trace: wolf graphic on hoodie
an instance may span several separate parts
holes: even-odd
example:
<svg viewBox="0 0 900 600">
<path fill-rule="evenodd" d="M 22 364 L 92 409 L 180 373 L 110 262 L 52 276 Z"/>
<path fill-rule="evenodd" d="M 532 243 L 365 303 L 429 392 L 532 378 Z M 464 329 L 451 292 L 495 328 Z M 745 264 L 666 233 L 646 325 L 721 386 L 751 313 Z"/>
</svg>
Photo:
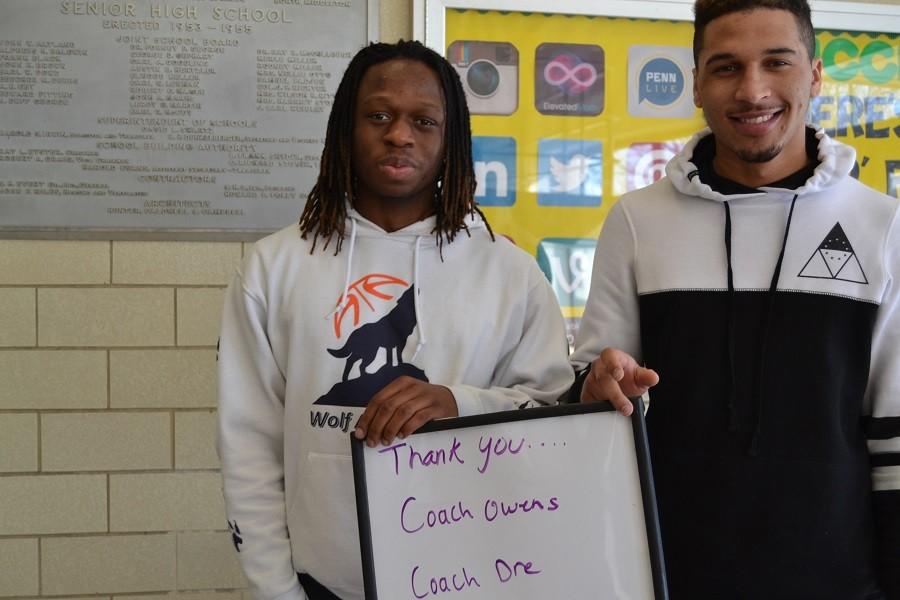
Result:
<svg viewBox="0 0 900 600">
<path fill-rule="evenodd" d="M 402 374 L 447 387 L 453 393 L 460 416 L 553 403 L 571 385 L 573 374 L 568 362 L 564 323 L 552 289 L 533 258 L 502 238 L 492 241 L 479 217 L 467 222 L 471 236 L 460 235 L 439 252 L 433 233 L 434 217 L 389 234 L 351 209 L 346 239 L 338 256 L 331 249 L 310 254 L 311 240 L 302 240 L 296 224 L 255 243 L 226 294 L 219 357 L 219 443 L 228 521 L 241 536 L 238 555 L 256 598 L 287 600 L 306 598 L 295 573 L 307 573 L 345 600 L 362 600 L 363 590 L 349 439 L 351 429 L 373 395 Z"/>
<path fill-rule="evenodd" d="M 900 586 L 900 226 L 897 201 L 852 179 L 854 149 L 807 128 L 807 151 L 816 165 L 768 188 L 740 189 L 710 168 L 715 146 L 709 130 L 697 134 L 667 166 L 667 178 L 625 196 L 611 209 L 598 242 L 590 292 L 572 360 L 582 369 L 606 346 L 620 348 L 659 373 L 661 382 L 651 390 L 647 424 L 671 599 L 713 598 L 851 600 L 896 598 L 883 593 Z"/>
<path fill-rule="evenodd" d="M 314 404 L 365 407 L 371 397 L 395 379 L 405 375 L 428 382 L 428 378 L 423 371 L 412 364 L 403 362 L 402 356 L 408 339 L 417 324 L 414 303 L 415 288 L 411 286 L 397 298 L 397 304 L 386 314 L 376 321 L 364 324 L 351 332 L 342 348 L 327 350 L 333 357 L 347 359 L 341 379 L 329 392 L 316 400 Z M 385 364 L 373 373 L 366 370 L 384 351 Z M 349 379 L 350 372 L 358 364 L 359 376 L 354 379 Z"/>
</svg>

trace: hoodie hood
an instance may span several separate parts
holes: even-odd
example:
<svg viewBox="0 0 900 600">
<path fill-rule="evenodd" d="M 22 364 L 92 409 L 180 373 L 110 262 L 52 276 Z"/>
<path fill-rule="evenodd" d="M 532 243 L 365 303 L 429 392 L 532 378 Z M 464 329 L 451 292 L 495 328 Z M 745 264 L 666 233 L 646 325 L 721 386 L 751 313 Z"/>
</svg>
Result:
<svg viewBox="0 0 900 600">
<path fill-rule="evenodd" d="M 820 162 L 813 174 L 802 186 L 791 190 L 780 188 L 762 187 L 755 193 L 723 195 L 699 179 L 697 166 L 693 161 L 694 152 L 698 144 L 702 139 L 712 135 L 711 130 L 707 128 L 694 135 L 684 147 L 666 166 L 666 173 L 675 188 L 681 193 L 706 199 L 723 202 L 729 200 L 759 197 L 771 193 L 783 193 L 801 197 L 830 188 L 842 181 L 854 168 L 856 152 L 854 148 L 836 141 L 826 135 L 823 129 L 815 130 L 815 136 L 818 140 L 817 157 Z"/>
</svg>

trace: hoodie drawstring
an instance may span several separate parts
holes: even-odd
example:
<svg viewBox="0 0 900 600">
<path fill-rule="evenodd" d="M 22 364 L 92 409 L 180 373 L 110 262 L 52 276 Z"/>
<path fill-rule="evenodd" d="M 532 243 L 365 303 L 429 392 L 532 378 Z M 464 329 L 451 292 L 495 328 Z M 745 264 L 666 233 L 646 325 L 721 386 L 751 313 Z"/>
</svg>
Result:
<svg viewBox="0 0 900 600">
<path fill-rule="evenodd" d="M 727 404 L 729 416 L 729 431 L 733 432 L 739 430 L 739 422 L 736 407 L 735 354 L 734 324 L 735 320 L 734 307 L 734 287 L 732 261 L 731 217 L 729 204 L 726 200 L 724 204 L 725 212 L 725 241 L 727 264 L 727 281 L 728 285 L 727 304 L 728 321 L 726 331 L 726 341 L 728 352 L 729 379 L 728 383 Z"/>
<path fill-rule="evenodd" d="M 424 320 L 420 305 L 419 297 L 420 293 L 419 279 L 420 247 L 423 236 L 416 236 L 413 261 L 413 279 L 412 283 L 415 315 L 419 331 L 419 339 L 410 363 L 416 358 L 426 343 Z M 346 263 L 346 275 L 340 298 L 335 308 L 325 315 L 326 320 L 343 310 L 351 282 L 352 272 L 352 265 L 354 256 L 358 225 L 356 218 L 350 217 L 352 225 Z"/>
<path fill-rule="evenodd" d="M 765 364 L 767 348 L 771 327 L 771 319 L 774 309 L 777 289 L 794 209 L 798 196 L 796 193 L 792 199 L 786 223 L 782 244 L 767 294 L 767 303 L 763 317 L 763 330 L 756 376 L 752 389 L 756 406 L 755 425 L 748 450 L 749 456 L 757 456 L 762 432 L 763 401 L 762 388 L 765 372 Z M 735 405 L 734 337 L 734 293 L 731 248 L 731 222 L 729 205 L 725 201 L 726 220 L 725 233 L 726 250 L 728 265 L 728 323 L 727 327 L 730 377 L 730 387 L 728 401 L 730 420 L 729 430 L 736 430 L 738 424 Z"/>
<path fill-rule="evenodd" d="M 349 247 L 347 255 L 345 283 L 342 289 L 340 298 L 334 309 L 324 316 L 326 319 L 343 310 L 345 301 L 350 287 L 352 271 L 352 265 L 357 235 L 357 222 L 355 218 L 349 217 L 352 223 Z"/>
<path fill-rule="evenodd" d="M 413 278 L 414 298 L 414 309 L 419 331 L 419 339 L 415 351 L 409 362 L 414 361 L 426 343 L 424 320 L 423 315 L 420 309 L 419 298 L 420 293 L 419 280 L 419 271 L 420 243 L 423 237 L 417 235 L 414 250 Z"/>
</svg>

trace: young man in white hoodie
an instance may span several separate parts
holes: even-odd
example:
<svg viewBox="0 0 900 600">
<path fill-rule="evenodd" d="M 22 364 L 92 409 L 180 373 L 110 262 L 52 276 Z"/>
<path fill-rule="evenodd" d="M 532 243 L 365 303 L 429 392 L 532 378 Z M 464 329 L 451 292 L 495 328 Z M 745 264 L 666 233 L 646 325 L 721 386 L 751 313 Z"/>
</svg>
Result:
<svg viewBox="0 0 900 600">
<path fill-rule="evenodd" d="M 667 167 L 667 178 L 621 198 L 608 217 L 598 243 L 590 293 L 572 359 L 581 373 L 573 392 L 584 401 L 608 400 L 630 413 L 626 398 L 652 388 L 647 424 L 671 598 L 868 600 L 900 598 L 900 223 L 897 200 L 866 187 L 851 176 L 855 151 L 804 124 L 809 104 L 821 86 L 822 62 L 814 56 L 814 33 L 806 0 L 698 0 L 695 5 L 695 103 L 703 109 L 709 128 L 695 136 Z"/>
<path fill-rule="evenodd" d="M 550 286 L 532 258 L 502 238 L 496 240 L 473 200 L 475 187 L 468 111 L 459 78 L 446 60 L 417 42 L 368 45 L 353 58 L 338 88 L 329 121 L 318 181 L 310 194 L 299 225 L 290 226 L 255 244 L 227 292 L 219 352 L 219 443 L 228 521 L 239 557 L 255 597 L 261 600 L 363 599 L 363 588 L 350 453 L 350 432 L 372 446 L 408 435 L 432 419 L 553 403 L 572 383 L 561 314 Z"/>
</svg>

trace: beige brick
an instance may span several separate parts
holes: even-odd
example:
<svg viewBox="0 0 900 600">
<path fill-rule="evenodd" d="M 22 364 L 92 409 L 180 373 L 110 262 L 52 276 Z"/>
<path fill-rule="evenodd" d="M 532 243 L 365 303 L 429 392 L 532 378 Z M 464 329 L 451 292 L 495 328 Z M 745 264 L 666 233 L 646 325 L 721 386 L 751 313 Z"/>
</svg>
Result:
<svg viewBox="0 0 900 600">
<path fill-rule="evenodd" d="M 34 346 L 36 342 L 35 290 L 31 288 L 0 288 L 0 346 Z"/>
<path fill-rule="evenodd" d="M 184 350 L 157 349 L 153 350 L 130 350 L 110 351 L 110 401 L 112 407 L 148 407 L 198 408 L 216 406 L 216 361 L 215 350 L 192 349 Z"/>
<path fill-rule="evenodd" d="M 0 283 L 19 285 L 107 284 L 110 278 L 110 242 L 30 240 L 0 240 Z"/>
<path fill-rule="evenodd" d="M 42 574 L 42 591 L 43 595 L 148 592 L 156 592 L 176 589 L 175 556 L 176 543 L 174 534 L 146 535 L 49 538 L 43 540 L 41 550 Z"/>
<path fill-rule="evenodd" d="M 88 289 L 68 288 L 43 288 L 38 290 L 38 343 L 43 346 L 162 346 L 174 344 L 174 293 L 172 289 L 145 288 L 92 288 Z"/>
<path fill-rule="evenodd" d="M 0 597 L 24 596 L 37 595 L 39 591 L 39 577 L 38 544 L 37 539 L 0 539 Z"/>
<path fill-rule="evenodd" d="M 162 595 L 142 595 L 138 597 L 130 596 L 114 596 L 112 600 L 242 600 L 242 595 L 240 590 L 235 591 L 221 592 L 208 591 L 206 592 L 191 592 L 173 593 Z M 52 600 L 59 600 L 55 598 Z"/>
<path fill-rule="evenodd" d="M 240 568 L 237 556 L 229 533 L 178 533 L 178 589 L 243 588 L 247 587 L 247 582 Z"/>
<path fill-rule="evenodd" d="M 221 529 L 226 521 L 222 493 L 222 482 L 219 473 L 166 473 L 110 475 L 110 529 L 115 532 L 136 531 L 173 531 Z"/>
<path fill-rule="evenodd" d="M 102 471 L 150 469 L 167 469 L 172 467 L 171 450 L 171 421 L 169 413 L 87 413 L 47 414 L 42 416 L 42 470 L 47 471 Z"/>
<path fill-rule="evenodd" d="M 105 351 L 91 350 L 0 350 L 0 405 L 0 409 L 78 409 L 105 408 L 107 404 L 107 363 Z"/>
<path fill-rule="evenodd" d="M 0 414 L 0 472 L 21 472 L 38 470 L 37 414 Z"/>
<path fill-rule="evenodd" d="M 203 408 L 216 406 L 216 350 L 186 350 L 164 349 L 160 350 L 115 350 L 110 353 L 110 403 L 112 407 L 129 408 Z"/>
<path fill-rule="evenodd" d="M 54 596 L 52 600 L 111 600 L 111 596 L 100 596 L 93 595 L 89 596 Z M 133 596 L 128 596 L 133 600 L 145 600 L 146 596 L 141 596 L 137 597 Z"/>
<path fill-rule="evenodd" d="M 216 451 L 217 419 L 215 410 L 207 412 L 175 412 L 175 469 L 218 469 L 220 465 Z"/>
<path fill-rule="evenodd" d="M 0 535 L 50 534 L 107 532 L 106 475 L 51 475 L 47 476 L 13 476 L 0 478 Z"/>
<path fill-rule="evenodd" d="M 241 258 L 241 243 L 169 242 L 113 242 L 113 283 L 122 284 L 224 285 L 229 282 Z"/>
<path fill-rule="evenodd" d="M 215 346 L 217 343 L 224 300 L 224 288 L 179 288 L 177 292 L 177 343 L 181 346 Z"/>
</svg>

